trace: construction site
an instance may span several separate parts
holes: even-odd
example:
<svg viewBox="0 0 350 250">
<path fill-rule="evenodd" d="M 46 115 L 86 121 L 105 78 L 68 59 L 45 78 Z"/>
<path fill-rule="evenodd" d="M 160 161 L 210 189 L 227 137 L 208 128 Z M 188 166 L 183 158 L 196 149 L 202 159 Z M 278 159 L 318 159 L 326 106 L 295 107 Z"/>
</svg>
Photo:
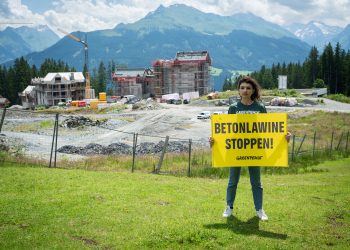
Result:
<svg viewBox="0 0 350 250">
<path fill-rule="evenodd" d="M 210 73 L 211 59 L 207 51 L 192 51 L 190 52 L 177 52 L 175 59 L 169 60 L 161 59 L 155 60 L 152 64 L 152 69 L 149 68 L 145 69 L 141 68 L 127 69 L 117 69 L 113 74 L 112 78 L 115 84 L 115 94 L 120 96 L 129 95 L 134 95 L 140 97 L 148 96 L 151 94 L 160 98 L 164 95 L 176 93 L 180 95 L 190 92 L 198 92 L 200 96 L 208 93 L 210 82 Z"/>
<path fill-rule="evenodd" d="M 124 96 L 134 96 L 138 98 L 147 98 L 151 96 L 161 99 L 166 95 L 174 95 L 176 100 L 180 98 L 187 99 L 208 94 L 210 83 L 210 73 L 211 59 L 208 51 L 184 51 L 182 52 L 177 52 L 174 59 L 155 59 L 150 68 L 116 68 L 111 77 L 113 82 L 112 91 L 113 95 L 121 98 Z M 88 47 L 87 36 L 83 40 L 61 29 L 57 30 L 73 40 L 83 45 L 84 57 L 84 72 L 66 72 L 48 73 L 44 78 L 33 78 L 30 84 L 23 91 L 18 94 L 21 99 L 23 107 L 33 109 L 37 106 L 56 106 L 62 103 L 82 107 L 86 105 L 94 104 L 94 106 L 101 104 L 106 104 L 106 92 L 98 93 L 99 99 L 95 99 L 95 93 L 90 84 Z"/>
<path fill-rule="evenodd" d="M 48 106 L 55 106 L 68 103 L 70 105 L 83 107 L 91 103 L 106 103 L 106 99 L 104 93 L 102 99 L 95 99 L 95 93 L 90 84 L 90 79 L 88 63 L 88 51 L 87 36 L 84 41 L 63 30 L 59 29 L 58 30 L 70 38 L 80 43 L 84 46 L 84 65 L 85 75 L 81 72 L 65 72 L 49 73 L 43 78 L 33 78 L 30 85 L 24 90 L 18 94 L 21 99 L 23 107 L 32 109 L 39 105 Z"/>
<path fill-rule="evenodd" d="M 160 99 L 166 95 L 176 95 L 176 99 L 182 97 L 185 99 L 191 94 L 196 93 L 195 97 L 208 94 L 210 79 L 210 70 L 211 60 L 208 51 L 201 51 L 199 52 L 178 52 L 174 60 L 165 60 L 161 59 L 153 61 L 152 68 L 116 68 L 112 75 L 112 79 L 114 84 L 113 95 L 121 97 L 131 95 L 140 98 L 146 98 L 152 95 Z M 59 72 L 57 73 L 49 73 L 43 78 L 33 78 L 30 85 L 23 91 L 19 94 L 24 108 L 34 108 L 39 105 L 50 106 L 56 106 L 62 103 L 68 103 L 74 106 L 84 106 L 92 104 L 95 106 L 99 104 L 106 104 L 105 92 L 99 93 L 99 99 L 96 99 L 94 89 L 91 89 L 89 73 L 85 72 L 85 78 L 82 72 Z M 87 68 L 87 49 L 85 51 L 85 68 Z M 83 42 L 85 48 L 87 48 L 87 44 Z M 72 39 L 75 36 L 69 35 Z M 102 94 L 103 98 L 100 98 Z"/>
<path fill-rule="evenodd" d="M 81 100 L 85 98 L 85 78 L 81 72 L 64 72 L 62 73 L 49 73 L 43 78 L 36 78 L 32 79 L 31 84 L 34 88 L 29 88 L 29 90 L 27 86 L 27 91 L 23 91 L 21 95 L 23 105 L 28 107 L 31 105 L 24 105 L 31 99 L 27 97 L 31 95 L 32 92 L 35 88 L 36 101 L 36 105 L 42 105 L 53 106 L 57 105 L 61 102 L 65 102 L 73 100 Z"/>
</svg>

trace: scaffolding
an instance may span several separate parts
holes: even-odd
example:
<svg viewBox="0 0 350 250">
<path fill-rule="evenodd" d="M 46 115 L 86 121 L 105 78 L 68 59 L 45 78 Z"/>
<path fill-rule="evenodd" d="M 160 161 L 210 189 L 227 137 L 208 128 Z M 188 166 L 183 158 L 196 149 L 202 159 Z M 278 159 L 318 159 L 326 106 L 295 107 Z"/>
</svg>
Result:
<svg viewBox="0 0 350 250">
<path fill-rule="evenodd" d="M 208 93 L 210 81 L 210 70 L 211 60 L 207 51 L 200 51 L 198 52 L 177 52 L 175 60 L 162 60 L 164 59 L 155 60 L 152 64 L 153 70 L 136 68 L 134 69 L 118 69 L 113 73 L 112 78 L 115 83 L 115 95 L 125 95 L 146 96 L 150 94 L 160 97 L 167 94 L 176 93 L 182 94 L 189 92 L 197 92 L 201 95 L 205 95 Z"/>
<path fill-rule="evenodd" d="M 207 51 L 201 51 L 199 52 L 178 52 L 175 60 L 156 60 L 153 64 L 155 79 L 154 84 L 155 94 L 159 96 L 161 95 L 173 93 L 181 93 L 198 91 L 200 95 L 204 95 L 208 93 L 210 78 L 210 70 L 211 60 Z"/>
</svg>

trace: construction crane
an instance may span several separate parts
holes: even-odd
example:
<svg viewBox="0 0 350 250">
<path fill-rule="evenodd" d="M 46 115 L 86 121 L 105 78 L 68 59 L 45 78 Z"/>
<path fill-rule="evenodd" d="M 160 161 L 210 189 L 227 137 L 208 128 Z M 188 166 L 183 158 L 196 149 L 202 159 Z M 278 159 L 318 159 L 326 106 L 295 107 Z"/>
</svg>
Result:
<svg viewBox="0 0 350 250">
<path fill-rule="evenodd" d="M 86 37 L 84 41 L 69 33 L 61 29 L 57 29 L 72 39 L 84 45 L 85 56 L 84 61 L 84 68 L 86 69 L 85 76 L 86 83 L 85 92 L 85 97 L 86 99 L 90 99 L 91 97 L 91 91 L 90 80 L 88 64 L 88 46 Z"/>
</svg>

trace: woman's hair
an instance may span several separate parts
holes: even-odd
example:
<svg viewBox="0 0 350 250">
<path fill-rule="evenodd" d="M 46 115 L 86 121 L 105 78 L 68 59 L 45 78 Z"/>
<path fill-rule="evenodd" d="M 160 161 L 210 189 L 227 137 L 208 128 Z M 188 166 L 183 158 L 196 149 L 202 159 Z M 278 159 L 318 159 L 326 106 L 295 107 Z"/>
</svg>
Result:
<svg viewBox="0 0 350 250">
<path fill-rule="evenodd" d="M 253 89 L 253 93 L 251 97 L 251 98 L 253 101 L 258 100 L 260 100 L 261 87 L 258 83 L 254 78 L 248 76 L 244 76 L 243 78 L 239 80 L 238 85 L 238 91 L 242 83 L 247 83 L 251 85 Z"/>
</svg>

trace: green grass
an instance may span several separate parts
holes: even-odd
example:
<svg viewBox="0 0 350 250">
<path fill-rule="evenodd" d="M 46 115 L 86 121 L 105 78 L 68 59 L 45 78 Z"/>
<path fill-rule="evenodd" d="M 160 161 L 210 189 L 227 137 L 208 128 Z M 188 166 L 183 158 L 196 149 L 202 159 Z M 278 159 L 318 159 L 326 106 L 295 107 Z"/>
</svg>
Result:
<svg viewBox="0 0 350 250">
<path fill-rule="evenodd" d="M 270 90 L 262 90 L 262 94 L 265 96 L 271 96 L 288 97 L 303 97 L 303 95 L 298 92 L 297 91 L 293 89 L 283 90 L 276 89 L 272 89 Z"/>
<path fill-rule="evenodd" d="M 39 122 L 25 123 L 21 123 L 10 128 L 10 131 L 31 132 L 36 132 L 40 130 L 48 130 L 46 129 L 52 130 L 52 129 L 54 126 L 54 119 L 50 119 L 52 120 L 44 120 Z"/>
<path fill-rule="evenodd" d="M 211 67 L 210 68 L 210 75 L 215 76 L 219 76 L 222 72 L 223 70 L 219 68 Z"/>
<path fill-rule="evenodd" d="M 330 247 L 338 249 L 348 249 L 350 240 L 350 213 L 350 158 L 324 163 L 316 168 L 323 171 L 297 175 L 263 175 L 262 179 L 264 186 L 264 207 L 270 218 L 269 222 L 259 222 L 255 216 L 249 180 L 246 176 L 242 176 L 238 190 L 234 216 L 228 219 L 220 218 L 225 202 L 226 180 L 220 179 L 185 178 L 139 173 L 122 173 L 56 169 L 22 166 L 2 163 L 0 174 L 0 249 L 82 249 L 86 248 L 107 249 L 206 249 L 322 249 Z"/>
<path fill-rule="evenodd" d="M 350 97 L 348 97 L 342 94 L 334 94 L 326 96 L 326 98 L 340 102 L 345 103 L 350 103 Z"/>
<path fill-rule="evenodd" d="M 303 111 L 296 111 L 288 114 L 288 127 L 293 133 L 302 137 L 305 133 L 309 134 L 313 134 L 315 130 L 319 135 L 327 135 L 328 140 L 331 136 L 332 132 L 334 131 L 338 134 L 343 131 L 344 132 L 350 131 L 350 114 L 348 113 L 329 112 L 319 111 L 311 111 L 307 112 Z"/>
</svg>

